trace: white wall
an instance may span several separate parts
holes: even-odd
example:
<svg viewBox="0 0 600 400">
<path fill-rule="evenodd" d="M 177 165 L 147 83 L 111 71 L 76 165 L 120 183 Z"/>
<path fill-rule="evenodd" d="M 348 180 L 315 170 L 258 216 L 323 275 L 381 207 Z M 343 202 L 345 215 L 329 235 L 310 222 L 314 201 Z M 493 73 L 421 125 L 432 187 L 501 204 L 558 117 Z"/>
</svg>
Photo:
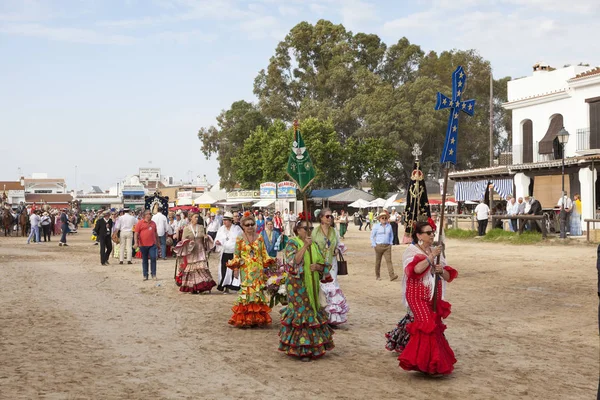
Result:
<svg viewBox="0 0 600 400">
<path fill-rule="evenodd" d="M 510 102 L 528 97 L 535 96 L 560 90 L 565 89 L 569 87 L 568 80 L 575 77 L 578 74 L 593 68 L 589 67 L 569 66 L 571 67 L 562 68 L 551 71 L 537 71 L 531 76 L 514 80 L 508 82 L 508 101 Z"/>
<path fill-rule="evenodd" d="M 523 136 L 522 123 L 527 119 L 532 120 L 533 126 L 534 158 L 534 162 L 536 160 L 537 150 L 535 143 L 540 141 L 545 135 L 550 123 L 550 118 L 556 114 L 562 114 L 565 129 L 570 133 L 569 141 L 565 147 L 565 153 L 566 157 L 571 157 L 576 156 L 577 144 L 577 130 L 582 129 L 589 128 L 589 104 L 584 100 L 595 97 L 600 97 L 600 82 L 587 86 L 570 88 L 568 91 L 570 97 L 562 99 L 527 106 L 518 108 L 512 110 L 513 120 L 513 146 L 522 146 L 523 142 Z M 513 155 L 513 163 L 517 164 L 521 162 L 521 154 Z M 509 95 L 511 89 L 509 84 Z"/>
</svg>

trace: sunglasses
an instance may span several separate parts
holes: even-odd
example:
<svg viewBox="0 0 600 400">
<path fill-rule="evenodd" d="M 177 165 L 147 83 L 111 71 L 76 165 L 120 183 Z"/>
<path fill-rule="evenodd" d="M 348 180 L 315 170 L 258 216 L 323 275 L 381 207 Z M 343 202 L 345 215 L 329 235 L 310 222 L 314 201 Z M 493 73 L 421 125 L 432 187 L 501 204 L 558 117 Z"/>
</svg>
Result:
<svg viewBox="0 0 600 400">
<path fill-rule="evenodd" d="M 420 234 L 426 234 L 430 236 L 434 234 L 434 232 L 432 231 L 422 231 L 424 232 L 420 232 Z"/>
<path fill-rule="evenodd" d="M 380 219 L 386 220 L 390 219 L 387 217 L 380 217 Z"/>
<path fill-rule="evenodd" d="M 314 227 L 310 227 L 302 226 L 298 228 L 303 229 L 310 231 L 313 231 L 314 229 Z"/>
<path fill-rule="evenodd" d="M 333 218 L 333 216 L 331 215 L 326 215 L 323 217 L 328 218 Z"/>
<path fill-rule="evenodd" d="M 255 223 L 251 223 L 247 224 L 244 224 L 245 227 L 251 227 L 255 226 Z"/>
</svg>

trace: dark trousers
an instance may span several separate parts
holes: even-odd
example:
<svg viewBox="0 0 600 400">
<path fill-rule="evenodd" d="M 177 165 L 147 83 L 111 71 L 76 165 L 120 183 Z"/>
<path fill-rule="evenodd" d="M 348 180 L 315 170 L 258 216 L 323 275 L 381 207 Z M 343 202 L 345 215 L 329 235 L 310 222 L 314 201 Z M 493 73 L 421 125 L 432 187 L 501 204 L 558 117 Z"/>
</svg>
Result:
<svg viewBox="0 0 600 400">
<path fill-rule="evenodd" d="M 400 244 L 398 234 L 398 223 L 395 221 L 391 222 L 390 223 L 393 234 L 393 245 L 398 245 Z"/>
<path fill-rule="evenodd" d="M 50 241 L 51 237 L 51 226 L 49 225 L 42 225 L 43 234 L 44 242 L 49 241 Z"/>
<path fill-rule="evenodd" d="M 61 227 L 62 233 L 61 237 L 60 242 L 65 244 L 67 243 L 67 239 L 66 239 L 68 231 L 68 229 L 69 229 L 67 224 L 62 224 Z"/>
<path fill-rule="evenodd" d="M 488 219 L 484 219 L 482 220 L 478 220 L 478 235 L 480 236 L 484 236 L 486 233 L 486 231 L 488 223 Z"/>
<path fill-rule="evenodd" d="M 510 221 L 514 232 L 518 232 L 518 228 L 517 219 L 511 219 Z"/>
<path fill-rule="evenodd" d="M 221 266 L 220 264 L 221 272 L 221 279 L 219 283 L 218 282 L 217 290 L 222 291 L 226 288 L 229 289 L 235 290 L 239 290 L 239 287 L 236 287 L 230 284 L 224 286 L 224 282 L 228 267 L 226 266 L 227 262 L 233 259 L 234 255 L 231 253 L 223 253 L 221 259 Z"/>
<path fill-rule="evenodd" d="M 150 258 L 150 271 L 152 276 L 155 277 L 156 275 L 157 251 L 157 247 L 156 244 L 151 246 L 140 246 L 140 250 L 142 255 L 142 264 L 143 274 L 144 278 L 148 278 L 148 258 Z"/>
<path fill-rule="evenodd" d="M 109 257 L 112 251 L 112 241 L 110 236 L 107 235 L 100 238 L 99 237 L 100 249 L 100 256 L 101 264 L 105 264 L 109 259 Z"/>
</svg>

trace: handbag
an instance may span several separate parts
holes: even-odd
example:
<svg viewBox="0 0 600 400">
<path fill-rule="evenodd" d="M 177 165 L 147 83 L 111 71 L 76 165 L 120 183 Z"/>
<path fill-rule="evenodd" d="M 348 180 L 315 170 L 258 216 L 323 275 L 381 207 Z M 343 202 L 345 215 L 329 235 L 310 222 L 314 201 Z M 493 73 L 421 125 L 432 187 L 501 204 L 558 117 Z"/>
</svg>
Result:
<svg viewBox="0 0 600 400">
<path fill-rule="evenodd" d="M 120 244 L 120 231 L 117 231 L 112 233 L 112 241 L 117 244 Z"/>
<path fill-rule="evenodd" d="M 345 261 L 341 252 L 339 252 L 338 255 L 337 265 L 338 267 L 337 275 L 348 275 L 347 261 Z"/>
</svg>

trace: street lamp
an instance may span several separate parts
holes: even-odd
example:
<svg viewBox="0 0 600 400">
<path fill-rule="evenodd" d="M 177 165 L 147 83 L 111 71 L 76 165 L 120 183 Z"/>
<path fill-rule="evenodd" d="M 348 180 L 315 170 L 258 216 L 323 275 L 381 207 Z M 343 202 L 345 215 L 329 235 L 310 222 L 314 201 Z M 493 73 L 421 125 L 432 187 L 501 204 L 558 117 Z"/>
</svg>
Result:
<svg viewBox="0 0 600 400">
<path fill-rule="evenodd" d="M 565 196 L 565 166 L 564 162 L 565 156 L 565 146 L 568 141 L 569 137 L 569 132 L 563 127 L 557 135 L 557 139 L 561 145 L 562 165 L 562 191 L 561 198 L 560 223 L 560 238 L 566 238 L 566 228 L 567 216 L 565 210 L 564 211 L 566 201 Z"/>
</svg>

